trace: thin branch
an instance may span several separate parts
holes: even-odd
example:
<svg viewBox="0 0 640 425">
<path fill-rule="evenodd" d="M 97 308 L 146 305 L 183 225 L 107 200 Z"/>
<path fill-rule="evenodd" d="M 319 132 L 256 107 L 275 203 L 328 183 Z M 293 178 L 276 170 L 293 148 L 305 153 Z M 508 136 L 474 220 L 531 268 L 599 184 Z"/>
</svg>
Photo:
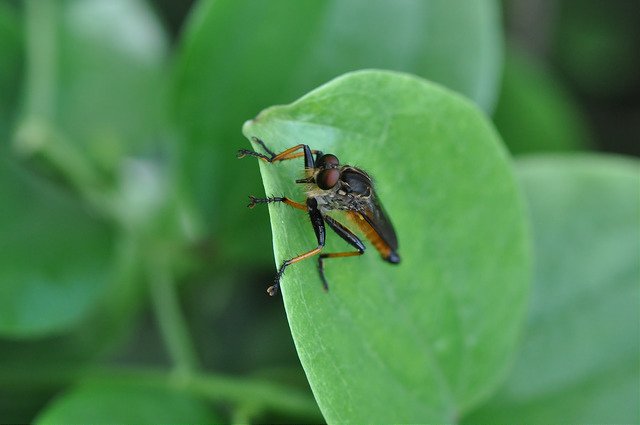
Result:
<svg viewBox="0 0 640 425">
<path fill-rule="evenodd" d="M 161 259 L 151 259 L 148 272 L 150 287 L 155 313 L 164 343 L 175 365 L 175 371 L 179 374 L 192 374 L 198 367 L 197 355 L 191 339 L 186 321 L 182 313 L 176 288 L 176 283 L 173 278 L 168 262 Z"/>
<path fill-rule="evenodd" d="M 28 388 L 58 388 L 71 382 L 83 384 L 107 386 L 114 385 L 161 388 L 188 393 L 212 401 L 252 406 L 253 412 L 268 411 L 302 417 L 317 421 L 322 421 L 322 417 L 315 401 L 305 391 L 257 378 L 236 377 L 200 372 L 198 374 L 178 376 L 170 372 L 158 369 L 105 367 L 83 369 L 72 366 L 57 365 L 55 369 L 35 366 L 30 368 L 29 373 L 25 374 L 23 369 L 6 364 L 0 366 L 0 387 L 13 389 Z"/>
</svg>

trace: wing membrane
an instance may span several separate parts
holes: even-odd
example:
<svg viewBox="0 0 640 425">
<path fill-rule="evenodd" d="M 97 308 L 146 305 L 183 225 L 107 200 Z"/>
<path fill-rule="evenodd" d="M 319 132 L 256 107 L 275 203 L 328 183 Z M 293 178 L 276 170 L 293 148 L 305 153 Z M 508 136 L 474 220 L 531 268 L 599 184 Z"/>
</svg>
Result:
<svg viewBox="0 0 640 425">
<path fill-rule="evenodd" d="M 351 217 L 361 229 L 380 253 L 384 259 L 392 263 L 397 263 L 401 260 L 397 253 L 398 245 L 396 233 L 387 214 L 377 196 L 370 178 L 364 171 L 351 167 L 345 167 L 341 175 L 341 179 L 345 182 L 348 187 L 350 193 L 357 194 L 358 201 L 351 205 L 352 213 Z"/>
<path fill-rule="evenodd" d="M 392 224 L 388 218 L 388 216 L 382 205 L 375 194 L 376 193 L 372 193 L 369 204 L 366 208 L 359 212 L 374 230 L 393 251 L 397 251 L 398 247 L 398 243 L 396 234 Z"/>
</svg>

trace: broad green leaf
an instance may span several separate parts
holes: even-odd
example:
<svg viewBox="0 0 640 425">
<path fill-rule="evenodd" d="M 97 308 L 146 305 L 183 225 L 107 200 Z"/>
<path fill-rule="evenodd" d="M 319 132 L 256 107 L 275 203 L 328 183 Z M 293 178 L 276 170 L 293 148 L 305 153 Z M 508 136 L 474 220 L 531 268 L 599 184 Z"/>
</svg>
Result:
<svg viewBox="0 0 640 425">
<path fill-rule="evenodd" d="M 494 115 L 494 122 L 503 139 L 513 154 L 520 154 L 530 152 L 555 151 L 568 151 L 586 148 L 591 142 L 586 123 L 577 105 L 558 79 L 554 78 L 549 71 L 545 70 L 522 52 L 512 47 L 506 57 L 501 93 Z"/>
<path fill-rule="evenodd" d="M 245 136 L 262 138 L 276 153 L 301 142 L 369 171 L 377 183 L 378 193 L 398 233 L 401 263 L 396 266 L 383 262 L 370 244 L 364 256 L 329 260 L 325 267 L 331 291 L 323 292 L 314 258 L 290 266 L 282 281 L 282 293 L 294 341 L 311 387 L 328 423 L 367 423 L 452 422 L 496 387 L 512 354 L 524 312 L 530 271 L 528 241 L 523 208 L 507 154 L 487 119 L 470 102 L 442 87 L 406 74 L 383 71 L 360 71 L 337 78 L 290 105 L 269 108 L 244 125 Z M 276 264 L 317 246 L 307 215 L 284 205 L 270 205 Z M 304 200 L 302 188 L 293 181 L 301 176 L 301 160 L 274 164 L 260 163 L 266 193 Z M 325 252 L 352 250 L 330 231 Z"/>
<path fill-rule="evenodd" d="M 348 71 L 372 67 L 407 71 L 439 82 L 472 98 L 487 110 L 491 110 L 497 94 L 502 47 L 499 7 L 496 1 L 436 0 L 425 1 L 357 0 L 298 1 L 282 0 L 258 1 L 217 0 L 202 2 L 193 15 L 181 47 L 174 84 L 174 101 L 178 124 L 185 139 L 182 161 L 185 183 L 209 218 L 218 245 L 218 257 L 256 261 L 268 259 L 268 234 L 256 223 L 266 219 L 266 214 L 250 212 L 237 208 L 246 204 L 246 195 L 260 186 L 257 170 L 248 170 L 233 160 L 236 150 L 241 143 L 237 130 L 240 124 L 268 105 L 289 102 L 328 80 Z"/>
<path fill-rule="evenodd" d="M 219 422 L 204 402 L 181 392 L 160 388 L 137 386 L 111 385 L 103 386 L 93 385 L 78 388 L 55 400 L 34 422 L 41 425 L 52 424 L 78 424 L 82 423 L 93 424 L 147 424 L 170 423 L 212 423 Z"/>
<path fill-rule="evenodd" d="M 640 388 L 638 359 L 640 355 L 640 301 L 638 297 L 640 281 L 640 163 L 636 160 L 607 156 L 576 156 L 541 156 L 527 158 L 519 162 L 519 172 L 530 206 L 535 243 L 536 263 L 531 308 L 525 333 L 515 365 L 507 381 L 496 395 L 484 406 L 465 419 L 466 423 L 639 423 Z"/>
<path fill-rule="evenodd" d="M 93 217 L 78 203 L 31 176 L 23 170 L 8 163 L 6 159 L 0 159 L 0 202 L 3 206 L 0 212 L 0 313 L 0 336 L 31 336 L 60 330 L 81 319 L 106 291 L 110 276 L 112 239 L 106 226 Z"/>
</svg>

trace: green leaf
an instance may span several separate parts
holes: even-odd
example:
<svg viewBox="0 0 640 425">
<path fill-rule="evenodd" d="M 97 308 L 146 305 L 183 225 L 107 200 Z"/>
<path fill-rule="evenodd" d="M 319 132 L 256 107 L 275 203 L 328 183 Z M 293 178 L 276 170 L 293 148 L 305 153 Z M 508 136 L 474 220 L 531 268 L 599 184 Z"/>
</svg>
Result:
<svg viewBox="0 0 640 425">
<path fill-rule="evenodd" d="M 61 34 L 59 67 L 61 71 L 59 83 L 62 88 L 59 107 L 60 113 L 60 125 L 79 143 L 85 146 L 99 157 L 107 156 L 114 149 L 130 152 L 132 146 L 139 146 L 157 136 L 158 127 L 162 112 L 162 99 L 164 80 L 164 72 L 168 51 L 168 39 L 157 17 L 144 0 L 68 1 L 62 16 L 64 24 Z"/>
<path fill-rule="evenodd" d="M 35 1 L 26 2 L 24 8 L 28 65 L 24 98 L 23 125 L 17 133 L 16 146 L 20 152 L 34 154 L 40 171 L 50 173 L 45 177 L 70 178 L 78 190 L 99 209 L 106 206 L 112 185 L 100 173 L 106 170 L 115 178 L 115 167 L 120 167 L 122 156 L 137 149 L 143 141 L 151 139 L 160 113 L 161 84 L 166 50 L 166 39 L 157 20 L 144 1 Z M 0 216 L 1 241 L 0 274 L 0 333 L 9 336 L 36 336 L 68 329 L 87 317 L 109 292 L 108 308 L 120 309 L 129 302 L 108 291 L 118 285 L 109 280 L 114 278 L 113 244 L 111 231 L 80 203 L 12 163 L 11 154 L 2 148 L 3 159 L 0 163 L 0 202 L 4 207 Z"/>
<path fill-rule="evenodd" d="M 295 344 L 313 391 L 326 420 L 331 423 L 452 422 L 496 387 L 512 354 L 524 312 L 530 271 L 528 240 L 522 204 L 506 152 L 485 116 L 468 101 L 444 88 L 409 75 L 384 71 L 365 71 L 348 74 L 330 82 L 292 104 L 270 108 L 244 126 L 244 135 L 261 137 L 276 153 L 303 141 L 315 149 L 336 154 L 345 163 L 358 165 L 375 177 L 377 191 L 398 233 L 401 264 L 394 266 L 383 262 L 370 244 L 364 256 L 326 261 L 326 272 L 331 291 L 323 292 L 314 258 L 291 266 L 282 279 L 282 293 Z M 270 206 L 276 264 L 317 246 L 307 215 L 281 204 Z M 293 181 L 301 176 L 301 159 L 290 162 L 271 164 L 259 162 L 266 193 L 303 200 L 302 188 Z M 325 253 L 353 250 L 330 231 Z"/>
<path fill-rule="evenodd" d="M 578 90 L 593 97 L 608 98 L 624 98 L 632 93 L 637 93 L 638 83 L 637 77 L 640 60 L 637 53 L 640 49 L 640 33 L 638 5 L 633 2 L 621 2 L 609 3 L 596 0 L 563 0 L 559 5 L 551 44 L 553 59 Z"/>
<path fill-rule="evenodd" d="M 0 159 L 0 202 L 3 206 L 0 215 L 0 321 L 0 336 L 34 336 L 61 330 L 68 327 L 83 318 L 105 292 L 109 283 L 113 242 L 109 229 L 86 211 L 80 205 L 17 167 L 10 164 L 4 159 Z"/>
<path fill-rule="evenodd" d="M 591 140 L 584 117 L 568 91 L 549 71 L 544 69 L 521 51 L 511 47 L 506 58 L 501 94 L 494 115 L 494 122 L 503 139 L 512 153 L 519 154 L 530 152 L 553 151 L 567 151 L 583 149 L 589 145 Z"/>
<path fill-rule="evenodd" d="M 519 162 L 520 175 L 529 201 L 535 237 L 536 264 L 531 309 L 522 345 L 510 377 L 495 397 L 464 421 L 468 423 L 638 423 L 640 419 L 638 405 L 640 390 L 638 359 L 640 355 L 639 289 L 640 279 L 640 205 L 638 194 L 640 187 L 638 160 L 600 155 L 528 157 Z"/>
<path fill-rule="evenodd" d="M 174 87 L 178 124 L 185 138 L 182 166 L 186 185 L 194 192 L 199 205 L 210 219 L 221 257 L 246 260 L 251 255 L 252 261 L 267 260 L 268 234 L 255 223 L 267 216 L 236 209 L 247 202 L 245 194 L 259 187 L 257 170 L 248 170 L 232 160 L 239 144 L 237 128 L 242 122 L 267 106 L 291 101 L 328 80 L 345 72 L 365 68 L 384 68 L 410 72 L 437 81 L 474 99 L 487 110 L 491 109 L 497 93 L 502 51 L 501 31 L 498 2 L 491 0 L 476 1 L 454 0 L 410 1 L 398 2 L 386 0 L 331 0 L 319 2 L 278 0 L 264 2 L 229 0 L 203 1 L 193 15 L 178 61 Z"/>
<path fill-rule="evenodd" d="M 3 140 L 9 133 L 9 128 L 15 113 L 17 93 L 21 83 L 22 63 L 22 46 L 21 27 L 18 15 L 8 3 L 4 2 L 0 2 L 0 57 L 3 63 L 0 69 L 0 108 L 0 140 Z"/>
<path fill-rule="evenodd" d="M 42 425 L 51 424 L 78 424 L 82 423 L 99 424 L 147 424 L 170 423 L 211 423 L 220 422 L 213 415 L 204 402 L 183 393 L 160 388 L 117 385 L 100 386 L 94 385 L 79 388 L 68 393 L 56 400 L 36 419 L 35 423 Z"/>
<path fill-rule="evenodd" d="M 60 144 L 62 139 L 84 158 L 110 173 L 119 165 L 123 156 L 139 150 L 158 140 L 158 131 L 165 113 L 164 91 L 168 40 L 157 18 L 144 0 L 84 1 L 73 0 L 61 1 L 41 0 L 27 3 L 26 11 L 29 67 L 27 78 L 24 118 L 26 124 L 43 125 L 61 138 L 43 136 L 46 140 L 24 140 L 19 133 L 17 143 L 19 148 L 28 151 L 37 143 Z"/>
</svg>

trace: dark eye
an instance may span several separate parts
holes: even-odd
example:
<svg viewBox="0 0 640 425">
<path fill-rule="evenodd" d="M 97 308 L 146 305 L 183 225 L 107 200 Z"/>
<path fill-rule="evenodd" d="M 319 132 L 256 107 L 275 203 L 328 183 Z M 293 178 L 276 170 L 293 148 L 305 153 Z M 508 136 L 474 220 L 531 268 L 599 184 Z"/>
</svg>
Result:
<svg viewBox="0 0 640 425">
<path fill-rule="evenodd" d="M 337 157 L 335 155 L 329 154 L 323 154 L 318 160 L 316 164 L 317 169 L 318 168 L 331 168 L 339 165 L 339 161 Z"/>
<path fill-rule="evenodd" d="M 316 183 L 320 189 L 326 190 L 334 187 L 337 183 L 340 177 L 340 173 L 337 169 L 333 168 L 329 168 L 319 172 L 316 178 Z"/>
</svg>

